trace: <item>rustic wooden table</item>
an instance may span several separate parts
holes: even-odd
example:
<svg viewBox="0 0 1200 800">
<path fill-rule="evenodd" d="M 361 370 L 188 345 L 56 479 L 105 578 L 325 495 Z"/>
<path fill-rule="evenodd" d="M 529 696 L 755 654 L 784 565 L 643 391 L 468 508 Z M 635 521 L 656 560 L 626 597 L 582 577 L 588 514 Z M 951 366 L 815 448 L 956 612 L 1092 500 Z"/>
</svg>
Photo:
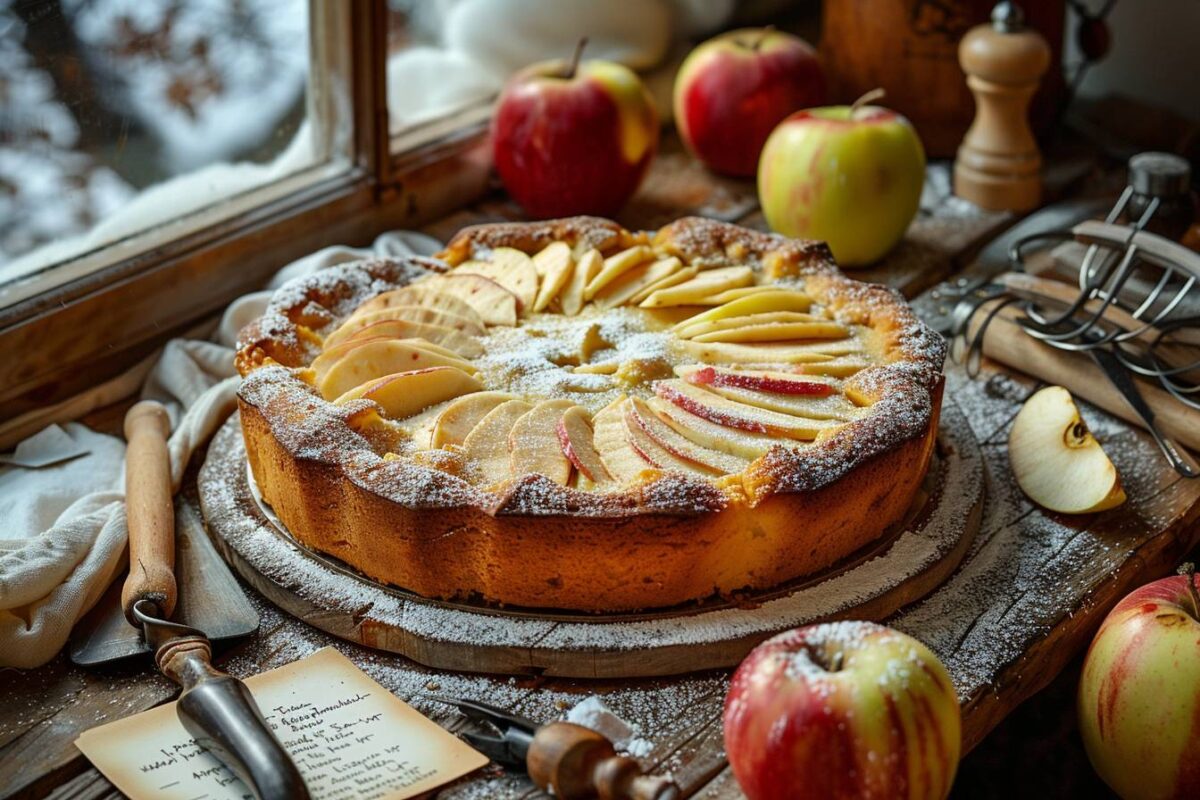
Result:
<svg viewBox="0 0 1200 800">
<path fill-rule="evenodd" d="M 1004 444 L 1008 426 L 1024 398 L 1038 387 L 1032 380 L 989 363 L 975 380 L 948 364 L 946 397 L 963 410 L 981 446 L 989 490 L 980 531 L 962 567 L 943 586 L 886 622 L 926 641 L 948 665 L 963 705 L 965 748 L 973 748 L 1007 713 L 1048 683 L 1085 644 L 1108 608 L 1135 586 L 1168 573 L 1200 537 L 1200 481 L 1184 481 L 1168 469 L 1147 435 L 1097 410 L 1085 407 L 1085 415 L 1122 473 L 1130 500 L 1119 509 L 1082 518 L 1048 514 L 1030 505 L 1011 481 Z M 454 731 L 463 721 L 415 694 L 438 693 L 483 699 L 539 720 L 550 720 L 594 694 L 633 729 L 644 766 L 672 772 L 689 798 L 741 798 L 723 755 L 720 713 L 729 675 L 724 671 L 667 679 L 604 682 L 439 673 L 400 658 L 339 641 L 279 611 L 250 590 L 263 619 L 258 635 L 222 656 L 222 666 L 240 677 L 279 667 L 331 643 L 389 689 Z M 80 670 L 62 656 L 40 670 L 0 672 L 0 797 L 108 798 L 121 795 L 76 751 L 73 742 L 82 730 L 141 711 L 171 698 L 173 688 L 145 662 L 91 671 Z M 900 246 L 884 263 L 857 276 L 894 285 L 912 298 L 969 264 L 978 245 L 1015 221 L 1007 215 L 983 213 L 949 196 L 946 165 L 932 165 L 921 214 Z M 631 227 L 653 228 L 684 214 L 699 213 L 762 228 L 751 185 L 714 179 L 674 148 L 661 156 L 647 185 L 620 219 Z M 444 799 L 544 797 L 523 778 L 491 770 L 441 791 Z M 444 239 L 465 224 L 518 217 L 515 207 L 495 198 L 441 220 L 427 230 Z M 115 431 L 119 413 L 95 416 L 94 424 Z"/>
</svg>

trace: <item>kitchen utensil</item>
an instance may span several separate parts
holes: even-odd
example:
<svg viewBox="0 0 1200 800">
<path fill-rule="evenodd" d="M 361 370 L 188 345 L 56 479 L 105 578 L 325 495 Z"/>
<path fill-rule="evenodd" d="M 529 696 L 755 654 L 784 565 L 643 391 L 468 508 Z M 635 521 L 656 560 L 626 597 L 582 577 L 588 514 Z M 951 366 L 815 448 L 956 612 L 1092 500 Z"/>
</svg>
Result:
<svg viewBox="0 0 1200 800">
<path fill-rule="evenodd" d="M 541 726 L 525 718 L 477 701 L 431 697 L 427 698 L 453 706 L 474 723 L 486 729 L 486 733 L 467 732 L 462 734 L 467 741 L 494 761 L 506 766 L 527 771 L 532 781 L 540 788 L 563 800 L 678 800 L 680 789 L 670 778 L 644 774 L 636 760 L 616 754 L 611 742 L 601 734 L 586 727 L 567 722 L 556 722 Z"/>
<path fill-rule="evenodd" d="M 119 600 L 108 614 L 83 631 L 71 654 L 77 663 L 96 664 L 110 658 L 120 658 L 149 648 L 159 669 L 184 689 L 175 707 L 181 722 L 198 743 L 232 770 L 260 800 L 308 800 L 308 792 L 297 768 L 268 727 L 248 690 L 240 681 L 216 669 L 211 662 L 211 641 L 200 628 L 168 621 L 177 607 L 175 517 L 167 441 L 170 425 L 164 406 L 145 400 L 132 407 L 126 415 L 126 513 L 129 532 L 129 569 Z M 188 538 L 184 562 L 191 561 L 195 568 L 185 576 L 199 608 L 213 602 L 232 586 L 232 597 L 247 602 L 201 531 Z M 257 615 L 249 608 L 254 624 L 246 629 L 247 616 L 243 611 L 237 631 L 225 626 L 223 633 L 252 632 L 257 628 Z M 134 646 L 119 625 L 141 632 L 144 642 Z"/>
<path fill-rule="evenodd" d="M 959 61 L 967 77 L 967 84 L 975 98 L 976 116 L 957 153 L 954 168 L 954 193 L 984 208 L 994 210 L 1024 211 L 1037 207 L 1041 198 L 1041 156 L 1028 121 L 1029 103 L 1051 61 L 1051 50 L 1045 38 L 1025 25 L 1023 12 L 1015 3 L 1004 0 L 993 8 L 990 24 L 975 26 L 963 37 L 958 50 Z"/>
</svg>

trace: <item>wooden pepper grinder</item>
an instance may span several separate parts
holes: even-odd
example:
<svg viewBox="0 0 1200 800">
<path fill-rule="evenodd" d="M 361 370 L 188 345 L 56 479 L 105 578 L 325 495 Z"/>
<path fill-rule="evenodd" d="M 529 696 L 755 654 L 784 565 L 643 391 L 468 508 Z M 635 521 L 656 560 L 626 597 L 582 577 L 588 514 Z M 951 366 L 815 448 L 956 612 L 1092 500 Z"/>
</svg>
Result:
<svg viewBox="0 0 1200 800">
<path fill-rule="evenodd" d="M 617 755 L 611 742 L 604 736 L 588 728 L 567 722 L 555 722 L 539 728 L 529 747 L 527 758 L 527 767 L 530 778 L 539 787 L 549 791 L 562 800 L 680 800 L 680 790 L 670 778 L 643 774 L 637 760 Z"/>
<path fill-rule="evenodd" d="M 1041 197 L 1041 157 L 1028 122 L 1029 104 L 1050 61 L 1050 47 L 1039 33 L 1024 26 L 1023 14 L 1015 4 L 1006 0 L 994 6 L 990 23 L 973 27 L 963 38 L 959 47 L 959 59 L 976 102 L 976 116 L 957 153 L 954 171 L 954 190 L 957 195 L 989 210 L 1025 211 L 1037 207 Z"/>
</svg>

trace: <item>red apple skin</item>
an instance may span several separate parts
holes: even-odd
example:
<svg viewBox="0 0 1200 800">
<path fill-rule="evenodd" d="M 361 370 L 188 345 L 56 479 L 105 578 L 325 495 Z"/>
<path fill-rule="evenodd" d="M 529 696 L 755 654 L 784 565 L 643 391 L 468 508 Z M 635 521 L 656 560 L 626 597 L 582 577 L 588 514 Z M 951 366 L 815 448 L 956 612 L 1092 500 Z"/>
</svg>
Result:
<svg viewBox="0 0 1200 800">
<path fill-rule="evenodd" d="M 779 394 L 813 396 L 827 396 L 833 393 L 834 389 L 831 385 L 812 381 L 790 380 L 754 375 L 740 374 L 732 371 L 718 372 L 713 367 L 705 367 L 687 375 L 685 379 L 691 384 L 735 387 Z"/>
<path fill-rule="evenodd" d="M 563 77 L 569 69 L 562 61 L 535 64 L 514 76 L 501 94 L 492 124 L 493 162 L 507 191 L 531 217 L 546 218 L 589 214 L 613 216 L 635 192 L 655 154 L 659 133 L 658 115 L 650 95 L 634 73 L 621 65 L 600 61 L 583 61 L 572 78 Z"/>
<path fill-rule="evenodd" d="M 676 125 L 687 148 L 715 172 L 736 177 L 754 177 L 761 150 L 773 128 L 793 111 L 826 103 L 825 80 L 815 52 L 804 40 L 786 33 L 755 28 L 725 33 L 697 46 L 682 63 L 673 89 Z"/>
<path fill-rule="evenodd" d="M 736 779 L 749 800 L 780 800 L 804 797 L 843 800 L 942 800 L 951 789 L 961 746 L 961 724 L 958 700 L 947 672 L 935 655 L 913 638 L 874 623 L 840 622 L 805 627 L 781 634 L 757 647 L 735 671 L 723 715 L 726 752 Z"/>
<path fill-rule="evenodd" d="M 1081 735 L 1094 769 L 1124 800 L 1152 800 L 1200 798 L 1200 621 L 1184 575 L 1155 581 L 1130 593 L 1107 615 L 1087 653 L 1079 686 L 1078 711 Z M 1194 575 L 1193 584 L 1200 592 L 1200 575 Z"/>
</svg>

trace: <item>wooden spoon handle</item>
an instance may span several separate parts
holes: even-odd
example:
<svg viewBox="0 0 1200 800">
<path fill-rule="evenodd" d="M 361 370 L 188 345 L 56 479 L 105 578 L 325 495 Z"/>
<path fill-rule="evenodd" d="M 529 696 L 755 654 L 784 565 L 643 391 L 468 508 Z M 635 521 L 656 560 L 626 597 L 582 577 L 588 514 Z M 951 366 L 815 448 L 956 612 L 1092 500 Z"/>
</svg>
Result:
<svg viewBox="0 0 1200 800">
<path fill-rule="evenodd" d="M 129 572 L 122 590 L 122 607 L 131 624 L 141 627 L 132 614 L 133 605 L 140 599 L 152 600 L 157 606 L 161 618 L 170 619 L 177 601 L 177 588 L 174 573 L 174 513 L 167 440 L 170 430 L 170 422 L 165 408 L 155 401 L 142 401 L 133 406 L 125 416 L 124 427 L 127 441 L 126 462 L 126 506 L 129 537 Z"/>
</svg>

